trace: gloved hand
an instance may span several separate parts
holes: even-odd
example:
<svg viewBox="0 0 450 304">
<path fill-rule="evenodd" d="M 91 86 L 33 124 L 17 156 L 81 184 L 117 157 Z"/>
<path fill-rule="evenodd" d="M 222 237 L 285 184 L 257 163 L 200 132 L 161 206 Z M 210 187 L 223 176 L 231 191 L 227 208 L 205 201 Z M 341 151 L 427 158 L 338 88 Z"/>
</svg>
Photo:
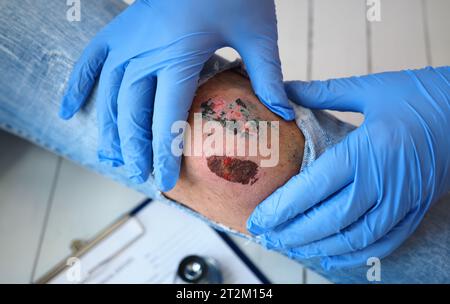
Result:
<svg viewBox="0 0 450 304">
<path fill-rule="evenodd" d="M 431 204 L 450 189 L 450 67 L 409 71 L 393 72 L 325 81 L 301 82 L 289 82 L 285 85 L 288 97 L 295 102 L 309 108 L 362 112 L 365 116 L 364 123 L 339 143 L 326 151 L 309 167 L 278 189 L 255 209 L 247 223 L 250 233 L 259 234 L 269 248 L 276 248 L 295 258 L 323 257 L 322 264 L 325 269 L 364 265 L 369 257 L 383 258 L 394 250 L 411 235 L 420 223 Z"/>
<path fill-rule="evenodd" d="M 195 92 L 200 72 L 204 64 L 217 49 L 227 46 L 235 48 L 241 55 L 248 70 L 255 92 L 266 106 L 284 118 L 290 120 L 294 118 L 294 114 L 288 103 L 283 85 L 277 43 L 277 33 L 274 0 L 138 0 L 102 30 L 86 48 L 74 69 L 60 111 L 60 118 L 69 119 L 83 106 L 94 84 L 96 77 L 100 74 L 99 90 L 96 103 L 98 116 L 99 136 L 99 160 L 109 162 L 113 167 L 125 164 L 131 180 L 137 183 L 146 181 L 153 165 L 156 184 L 164 191 L 170 190 L 176 183 L 179 174 L 180 158 L 173 155 L 171 151 L 172 140 L 177 134 L 171 134 L 172 122 L 186 120 Z"/>
</svg>

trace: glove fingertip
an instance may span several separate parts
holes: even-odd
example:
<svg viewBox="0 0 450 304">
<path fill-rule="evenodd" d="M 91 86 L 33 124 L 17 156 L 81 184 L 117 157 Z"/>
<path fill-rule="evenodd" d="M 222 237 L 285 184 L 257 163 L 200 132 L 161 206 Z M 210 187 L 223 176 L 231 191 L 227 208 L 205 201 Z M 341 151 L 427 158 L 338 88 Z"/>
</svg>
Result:
<svg viewBox="0 0 450 304">
<path fill-rule="evenodd" d="M 269 102 L 266 102 L 264 101 L 264 104 L 273 112 L 287 121 L 290 121 L 295 119 L 295 113 L 293 109 L 289 106 L 275 105 Z M 260 100 L 263 100 L 262 98 L 258 96 Z"/>
<path fill-rule="evenodd" d="M 141 184 L 147 181 L 149 174 L 149 164 L 145 162 L 141 162 L 138 160 L 128 160 L 126 163 L 126 168 L 130 182 L 136 185 Z"/>
<path fill-rule="evenodd" d="M 276 111 L 275 109 L 274 112 L 275 112 L 285 120 L 290 121 L 295 119 L 295 113 L 293 109 L 292 108 L 288 108 L 278 107 Z"/>
<path fill-rule="evenodd" d="M 168 192 L 174 188 L 178 180 L 180 167 L 177 161 L 167 161 L 164 166 L 155 165 L 155 169 L 154 174 L 156 184 L 159 189 L 164 192 Z"/>
<path fill-rule="evenodd" d="M 137 185 L 144 183 L 146 180 L 143 176 L 139 175 L 132 175 L 134 176 L 130 176 L 129 179 L 132 184 Z"/>
<path fill-rule="evenodd" d="M 61 103 L 58 114 L 59 117 L 64 120 L 68 120 L 72 118 L 78 110 L 79 106 L 79 105 L 83 103 L 79 101 L 74 98 L 70 88 L 68 88 L 61 101 Z"/>
<path fill-rule="evenodd" d="M 270 238 L 265 235 L 262 235 L 261 238 L 261 242 L 264 247 L 269 250 L 276 249 L 281 249 L 281 245 L 279 242 L 275 242 L 270 239 Z"/>
<path fill-rule="evenodd" d="M 281 117 L 285 120 L 289 121 L 295 119 L 295 113 L 288 100 L 286 94 L 285 96 L 284 91 L 276 93 L 276 88 L 272 89 L 275 93 L 271 93 L 271 94 L 256 92 L 258 99 L 262 101 L 271 111 L 275 113 Z"/>
<path fill-rule="evenodd" d="M 72 118 L 74 116 L 74 112 L 69 110 L 64 104 L 62 105 L 61 106 L 58 114 L 59 118 L 60 118 L 64 120 L 68 120 Z"/>
<path fill-rule="evenodd" d="M 248 231 L 254 235 L 260 235 L 266 232 L 266 230 L 261 227 L 257 225 L 250 219 L 249 219 L 246 226 Z"/>
<path fill-rule="evenodd" d="M 102 163 L 108 165 L 112 167 L 119 167 L 124 165 L 124 162 L 122 158 L 109 156 L 104 152 L 103 151 L 99 151 L 97 155 L 98 156 L 98 160 Z"/>
<path fill-rule="evenodd" d="M 154 177 L 156 185 L 161 191 L 166 192 L 172 190 L 175 186 L 178 180 L 179 176 L 181 160 L 179 156 L 174 156 L 170 150 L 162 150 L 160 145 L 160 150 L 154 150 Z M 153 142 L 153 147 L 155 147 L 155 142 Z"/>
<path fill-rule="evenodd" d="M 322 268 L 327 271 L 333 270 L 335 267 L 330 257 L 323 257 L 325 258 L 321 258 L 320 263 Z"/>
<path fill-rule="evenodd" d="M 314 106 L 323 99 L 325 98 L 320 82 L 315 82 L 293 81 L 289 81 L 284 83 L 285 92 L 290 100 L 297 104 L 309 107 Z"/>
<path fill-rule="evenodd" d="M 163 192 L 167 192 L 173 189 L 175 186 L 177 182 L 177 178 L 171 178 L 170 176 L 162 177 L 162 174 L 155 174 L 155 181 L 158 188 Z"/>
</svg>

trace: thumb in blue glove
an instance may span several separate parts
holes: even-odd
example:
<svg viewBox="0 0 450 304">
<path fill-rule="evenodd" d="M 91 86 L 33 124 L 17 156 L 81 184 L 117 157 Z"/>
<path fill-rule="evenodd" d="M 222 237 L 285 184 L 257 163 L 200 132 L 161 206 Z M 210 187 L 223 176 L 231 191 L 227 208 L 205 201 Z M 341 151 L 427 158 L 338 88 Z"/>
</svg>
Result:
<svg viewBox="0 0 450 304">
<path fill-rule="evenodd" d="M 290 180 L 259 205 L 248 220 L 248 230 L 256 234 L 260 234 L 268 247 L 284 251 L 294 258 L 324 257 L 323 265 L 327 268 L 363 265 L 372 256 L 382 258 L 388 255 L 404 242 L 418 226 L 431 204 L 450 189 L 450 143 L 449 139 L 450 121 L 450 67 L 384 73 L 365 76 L 314 82 L 287 82 L 286 87 L 288 95 L 293 101 L 310 108 L 360 112 L 365 114 L 365 122 L 340 142 L 323 153 L 312 165 Z"/>
<path fill-rule="evenodd" d="M 180 158 L 173 155 L 171 149 L 172 141 L 178 134 L 170 133 L 173 122 L 186 120 L 197 86 L 199 75 L 204 63 L 220 48 L 230 45 L 240 53 L 247 67 L 255 92 L 267 107 L 289 121 L 295 117 L 288 103 L 283 86 L 277 43 L 275 8 L 273 0 L 224 1 L 216 0 L 170 0 L 158 1 L 138 0 L 102 30 L 87 47 L 73 70 L 60 110 L 60 118 L 70 119 L 85 103 L 94 85 L 96 78 L 100 75 L 98 96 L 96 102 L 99 132 L 98 158 L 114 166 L 125 165 L 131 180 L 137 183 L 146 181 L 153 166 L 156 183 L 162 191 L 167 191 L 174 187 L 179 176 Z"/>
</svg>

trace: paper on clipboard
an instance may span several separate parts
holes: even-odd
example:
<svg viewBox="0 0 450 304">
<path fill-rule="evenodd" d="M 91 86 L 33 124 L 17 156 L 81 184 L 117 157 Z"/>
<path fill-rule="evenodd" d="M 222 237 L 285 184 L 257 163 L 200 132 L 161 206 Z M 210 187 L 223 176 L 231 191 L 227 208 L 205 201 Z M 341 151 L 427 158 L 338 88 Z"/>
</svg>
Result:
<svg viewBox="0 0 450 304">
<path fill-rule="evenodd" d="M 176 271 L 180 261 L 186 256 L 192 254 L 212 257 L 218 261 L 224 278 L 224 283 L 261 283 L 260 279 L 255 274 L 214 230 L 200 220 L 186 214 L 177 209 L 156 201 L 148 205 L 134 217 L 132 217 L 85 254 L 79 258 L 78 264 L 60 273 L 48 282 L 50 283 L 176 283 Z M 74 274 L 79 275 L 79 280 L 74 280 Z"/>
</svg>

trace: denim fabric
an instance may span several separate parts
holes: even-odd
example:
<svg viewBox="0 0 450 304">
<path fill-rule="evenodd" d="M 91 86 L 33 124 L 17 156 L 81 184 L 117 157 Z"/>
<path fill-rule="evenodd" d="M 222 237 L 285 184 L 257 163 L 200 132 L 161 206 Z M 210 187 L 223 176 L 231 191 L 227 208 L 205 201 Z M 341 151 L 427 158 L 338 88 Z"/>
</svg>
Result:
<svg viewBox="0 0 450 304">
<path fill-rule="evenodd" d="M 81 22 L 69 22 L 66 18 L 67 5 L 65 0 L 20 0 L 20 1 L 0 1 L 0 67 L 2 73 L 0 77 L 0 128 L 17 135 L 81 165 L 139 191 L 153 198 L 158 198 L 187 212 L 199 217 L 218 229 L 229 231 L 227 227 L 212 223 L 202 216 L 178 203 L 166 199 L 155 187 L 151 178 L 146 183 L 137 186 L 129 183 L 125 171 L 120 168 L 112 168 L 97 161 L 97 131 L 95 109 L 92 102 L 88 102 L 82 111 L 69 121 L 61 121 L 57 115 L 60 101 L 71 70 L 84 47 L 99 30 L 127 6 L 120 0 L 110 0 L 82 1 Z M 448 196 L 440 202 L 434 205 L 421 226 L 411 239 L 392 255 L 382 261 L 382 282 L 409 282 L 413 283 L 428 282 L 450 282 L 450 209 Z M 338 120 L 326 112 L 314 111 L 295 106 L 297 124 L 305 136 L 305 150 L 302 168 L 310 164 L 328 147 L 334 144 L 354 128 Z M 325 273 L 320 267 L 316 259 L 301 262 L 320 273 L 332 281 L 341 283 L 366 282 L 366 266 L 348 270 L 338 270 Z M 245 73 L 240 62 L 229 63 L 219 57 L 214 57 L 206 65 L 201 78 L 202 83 L 219 71 L 232 68 Z"/>
</svg>

